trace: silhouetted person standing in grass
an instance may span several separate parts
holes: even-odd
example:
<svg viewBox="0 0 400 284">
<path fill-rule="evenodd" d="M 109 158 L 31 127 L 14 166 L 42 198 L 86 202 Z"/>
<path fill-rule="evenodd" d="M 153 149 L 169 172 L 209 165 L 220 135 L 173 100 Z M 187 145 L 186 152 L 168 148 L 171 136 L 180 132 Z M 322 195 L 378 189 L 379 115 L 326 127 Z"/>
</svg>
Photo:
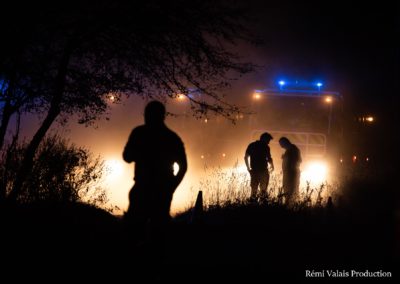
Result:
<svg viewBox="0 0 400 284">
<path fill-rule="evenodd" d="M 182 180 L 187 170 L 187 162 L 184 145 L 179 136 L 168 128 L 164 123 L 166 112 L 164 105 L 158 101 L 153 101 L 148 103 L 145 109 L 144 116 L 145 124 L 134 128 L 124 149 L 123 157 L 126 162 L 135 162 L 135 166 L 134 179 L 135 183 L 129 194 L 129 199 L 130 203 L 125 218 L 128 223 L 132 228 L 136 241 L 163 241 L 163 236 L 166 226 L 170 219 L 170 206 L 174 192 Z M 179 164 L 179 171 L 174 176 L 174 163 Z M 146 231 L 150 231 L 150 236 L 145 237 Z"/>
<path fill-rule="evenodd" d="M 286 204 L 291 204 L 296 198 L 299 190 L 300 178 L 300 165 L 302 160 L 300 151 L 297 146 L 291 143 L 288 138 L 284 137 L 280 137 L 279 142 L 280 146 L 285 149 L 285 152 L 282 156 L 282 162 L 283 184 L 283 192 L 284 190 Z"/>
<path fill-rule="evenodd" d="M 249 144 L 246 150 L 244 159 L 248 171 L 249 171 L 251 179 L 251 199 L 255 199 L 257 196 L 259 186 L 261 194 L 267 194 L 267 190 L 269 182 L 270 177 L 269 173 L 268 164 L 270 165 L 272 170 L 274 169 L 273 161 L 271 156 L 269 144 L 270 140 L 274 138 L 268 133 L 266 132 L 260 136 L 260 139 Z"/>
</svg>

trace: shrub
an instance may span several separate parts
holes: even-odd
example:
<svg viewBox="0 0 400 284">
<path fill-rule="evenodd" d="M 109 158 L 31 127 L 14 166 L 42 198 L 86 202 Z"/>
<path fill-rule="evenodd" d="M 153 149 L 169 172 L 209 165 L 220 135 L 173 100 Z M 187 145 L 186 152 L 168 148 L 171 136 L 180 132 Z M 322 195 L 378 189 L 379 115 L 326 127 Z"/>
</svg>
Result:
<svg viewBox="0 0 400 284">
<path fill-rule="evenodd" d="M 104 205 L 107 201 L 106 190 L 101 187 L 102 177 L 105 169 L 103 161 L 98 157 L 94 157 L 88 149 L 71 144 L 66 140 L 56 135 L 54 135 L 43 140 L 38 150 L 34 160 L 33 168 L 23 186 L 23 189 L 17 198 L 17 203 L 29 203 L 46 201 L 55 202 L 85 202 L 97 206 Z M 21 164 L 24 152 L 27 144 L 9 144 L 1 154 L 0 167 L 0 176 L 1 196 L 3 200 L 6 200 L 14 185 L 17 172 Z"/>
</svg>

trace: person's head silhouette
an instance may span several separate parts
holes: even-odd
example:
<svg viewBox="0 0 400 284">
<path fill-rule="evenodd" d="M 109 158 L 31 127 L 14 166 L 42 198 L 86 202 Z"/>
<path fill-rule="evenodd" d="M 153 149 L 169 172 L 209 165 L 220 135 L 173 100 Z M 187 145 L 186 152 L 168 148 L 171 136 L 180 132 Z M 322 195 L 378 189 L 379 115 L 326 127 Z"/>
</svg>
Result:
<svg viewBox="0 0 400 284">
<path fill-rule="evenodd" d="M 146 105 L 144 115 L 145 120 L 145 124 L 150 125 L 158 125 L 163 124 L 165 117 L 166 111 L 165 107 L 161 102 L 157 101 L 151 101 Z"/>
<path fill-rule="evenodd" d="M 269 143 L 271 139 L 272 140 L 273 139 L 272 134 L 271 136 L 268 132 L 264 132 L 266 133 L 261 134 L 260 139 L 261 141 Z"/>
<path fill-rule="evenodd" d="M 279 140 L 279 145 L 280 143 L 281 147 L 287 149 L 291 144 L 291 143 L 288 138 L 285 137 L 281 137 Z"/>
</svg>

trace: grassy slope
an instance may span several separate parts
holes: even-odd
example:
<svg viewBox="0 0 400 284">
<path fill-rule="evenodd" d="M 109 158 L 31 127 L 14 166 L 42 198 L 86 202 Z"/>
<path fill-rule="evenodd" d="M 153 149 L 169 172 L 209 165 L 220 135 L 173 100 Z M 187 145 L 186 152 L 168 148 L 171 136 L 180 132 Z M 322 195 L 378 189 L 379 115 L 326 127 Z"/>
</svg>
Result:
<svg viewBox="0 0 400 284">
<path fill-rule="evenodd" d="M 11 268 L 31 269 L 39 278 L 54 272 L 65 277 L 74 277 L 80 273 L 90 278 L 117 277 L 152 277 L 158 279 L 165 277 L 173 279 L 186 277 L 206 280 L 211 277 L 228 280 L 288 277 L 304 278 L 305 269 L 347 269 L 394 270 L 390 267 L 394 262 L 394 215 L 393 198 L 385 184 L 352 184 L 348 195 L 331 210 L 324 208 L 302 208 L 292 211 L 279 204 L 258 205 L 252 204 L 211 209 L 204 213 L 200 223 L 190 223 L 190 212 L 176 218 L 168 234 L 164 259 L 160 260 L 161 252 L 152 253 L 144 246 L 132 248 L 122 220 L 98 209 L 81 204 L 69 205 L 44 204 L 15 208 L 3 208 L 1 214 L 3 257 Z"/>
</svg>

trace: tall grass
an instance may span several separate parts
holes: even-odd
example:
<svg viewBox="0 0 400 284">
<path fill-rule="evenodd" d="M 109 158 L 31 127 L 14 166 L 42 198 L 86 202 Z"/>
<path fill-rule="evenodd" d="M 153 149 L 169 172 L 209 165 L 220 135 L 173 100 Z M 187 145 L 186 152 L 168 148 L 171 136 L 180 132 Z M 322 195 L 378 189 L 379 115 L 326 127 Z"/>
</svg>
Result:
<svg viewBox="0 0 400 284">
<path fill-rule="evenodd" d="M 215 167 L 205 167 L 203 177 L 200 181 L 198 186 L 190 189 L 195 191 L 194 197 L 198 191 L 203 191 L 203 205 L 205 210 L 216 208 L 221 208 L 229 206 L 236 206 L 247 205 L 256 203 L 260 204 L 279 205 L 285 206 L 285 197 L 282 187 L 282 174 L 273 171 L 270 176 L 270 180 L 267 192 L 259 192 L 258 196 L 254 199 L 250 199 L 250 177 L 247 171 L 236 163 L 233 167 L 229 168 Z M 312 185 L 308 182 L 300 188 L 295 202 L 290 207 L 295 210 L 307 207 L 319 207 L 324 206 L 329 197 L 335 198 L 339 193 L 340 184 L 336 183 L 329 184 L 325 182 L 317 185 Z"/>
</svg>

